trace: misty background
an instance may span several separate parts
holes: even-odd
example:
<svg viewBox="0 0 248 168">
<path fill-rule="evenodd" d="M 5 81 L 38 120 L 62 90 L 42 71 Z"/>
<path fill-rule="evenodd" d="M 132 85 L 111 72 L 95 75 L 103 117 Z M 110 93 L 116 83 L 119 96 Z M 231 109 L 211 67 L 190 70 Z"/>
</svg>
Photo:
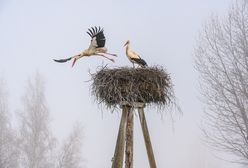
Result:
<svg viewBox="0 0 248 168">
<path fill-rule="evenodd" d="M 175 115 L 173 123 L 167 111 L 159 112 L 152 108 L 146 109 L 147 120 L 153 146 L 154 152 L 158 167 L 191 168 L 207 167 L 218 168 L 235 168 L 239 166 L 217 158 L 220 154 L 207 148 L 203 143 L 200 128 L 202 120 L 203 108 L 199 100 L 197 74 L 194 69 L 193 51 L 198 34 L 206 20 L 213 14 L 225 15 L 231 4 L 231 0 L 207 1 L 190 0 L 186 1 L 164 1 L 160 0 L 150 1 L 130 1 L 116 1 L 110 0 L 100 1 L 78 0 L 49 1 L 13 0 L 0 0 L 0 45 L 1 57 L 0 66 L 0 75 L 5 81 L 9 97 L 9 104 L 13 125 L 17 125 L 16 113 L 22 106 L 20 99 L 25 93 L 25 89 L 28 79 L 32 78 L 37 71 L 44 77 L 46 99 L 51 119 L 51 130 L 58 139 L 62 140 L 68 136 L 76 123 L 80 123 L 83 127 L 83 137 L 82 154 L 85 166 L 89 168 L 110 167 L 114 150 L 120 118 L 120 110 L 112 112 L 96 105 L 90 91 L 91 82 L 89 72 L 94 73 L 99 65 L 108 64 L 109 67 L 132 66 L 126 57 L 123 45 L 130 39 L 133 50 L 141 55 L 149 65 L 160 65 L 165 67 L 170 74 L 174 85 L 175 94 L 184 115 Z M 73 55 L 88 47 L 91 38 L 85 33 L 90 26 L 103 26 L 106 39 L 106 45 L 109 52 L 117 54 L 116 64 L 99 57 L 82 58 L 71 69 L 71 63 L 57 64 L 51 59 L 58 58 L 65 58 Z M 137 116 L 135 116 L 134 145 L 134 167 L 149 167 L 142 135 Z"/>
</svg>

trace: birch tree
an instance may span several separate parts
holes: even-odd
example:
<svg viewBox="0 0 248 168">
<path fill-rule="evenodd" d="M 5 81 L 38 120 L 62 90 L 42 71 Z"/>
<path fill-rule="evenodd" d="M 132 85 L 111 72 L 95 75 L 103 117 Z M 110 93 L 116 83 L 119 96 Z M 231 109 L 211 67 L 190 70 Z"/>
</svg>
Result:
<svg viewBox="0 0 248 168">
<path fill-rule="evenodd" d="M 18 167 L 18 163 L 19 153 L 17 147 L 17 145 L 16 132 L 12 129 L 10 119 L 9 111 L 7 101 L 7 94 L 5 89 L 3 80 L 0 80 L 0 167 L 3 168 L 16 168 Z"/>
<path fill-rule="evenodd" d="M 207 138 L 207 142 L 216 149 L 228 152 L 238 157 L 238 162 L 246 164 L 248 163 L 248 4 L 247 0 L 241 0 L 233 3 L 227 16 L 223 18 L 217 17 L 212 17 L 206 25 L 200 35 L 195 52 L 195 58 L 196 68 L 200 75 L 200 79 L 202 99 L 206 106 L 205 124 L 204 131 Z"/>
<path fill-rule="evenodd" d="M 34 79 L 30 80 L 26 88 L 26 92 L 22 99 L 23 107 L 20 114 L 21 125 L 20 132 L 20 136 L 21 162 L 21 166 L 25 168 L 51 168 L 55 166 L 55 162 L 53 154 L 55 141 L 50 130 L 49 131 L 50 126 L 49 111 L 46 104 L 44 85 L 41 75 L 37 73 Z"/>
<path fill-rule="evenodd" d="M 65 140 L 60 150 L 58 158 L 58 164 L 57 168 L 81 168 L 83 167 L 82 162 L 82 152 L 81 148 L 82 144 L 82 128 L 79 126 L 75 126 L 72 132 L 69 137 Z"/>
</svg>

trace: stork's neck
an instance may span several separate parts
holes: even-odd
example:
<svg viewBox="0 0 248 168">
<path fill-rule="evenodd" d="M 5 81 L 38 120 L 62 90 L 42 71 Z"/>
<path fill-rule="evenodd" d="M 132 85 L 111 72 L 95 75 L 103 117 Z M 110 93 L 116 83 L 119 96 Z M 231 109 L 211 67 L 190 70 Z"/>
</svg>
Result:
<svg viewBox="0 0 248 168">
<path fill-rule="evenodd" d="M 126 52 L 127 54 L 129 50 L 130 52 L 130 44 L 127 44 L 126 47 Z"/>
</svg>

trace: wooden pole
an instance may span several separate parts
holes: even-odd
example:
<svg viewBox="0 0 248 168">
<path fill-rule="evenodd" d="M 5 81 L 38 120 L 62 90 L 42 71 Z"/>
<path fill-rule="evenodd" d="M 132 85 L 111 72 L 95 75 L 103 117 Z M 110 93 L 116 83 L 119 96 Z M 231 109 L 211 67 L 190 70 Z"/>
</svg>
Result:
<svg viewBox="0 0 248 168">
<path fill-rule="evenodd" d="M 119 130 L 116 144 L 114 156 L 112 164 L 112 168 L 122 168 L 123 166 L 124 151 L 125 141 L 126 124 L 127 118 L 127 106 L 122 106 L 122 115 L 119 127 Z"/>
<path fill-rule="evenodd" d="M 133 111 L 131 107 L 129 107 L 127 113 L 127 117 L 126 134 L 126 149 L 125 164 L 125 168 L 133 168 Z"/>
<path fill-rule="evenodd" d="M 144 139 L 146 147 L 148 157 L 149 161 L 150 168 L 156 168 L 156 164 L 154 156 L 151 142 L 148 129 L 145 117 L 144 111 L 144 107 L 139 107 L 138 110 L 140 121 L 140 122 L 142 129 Z"/>
</svg>

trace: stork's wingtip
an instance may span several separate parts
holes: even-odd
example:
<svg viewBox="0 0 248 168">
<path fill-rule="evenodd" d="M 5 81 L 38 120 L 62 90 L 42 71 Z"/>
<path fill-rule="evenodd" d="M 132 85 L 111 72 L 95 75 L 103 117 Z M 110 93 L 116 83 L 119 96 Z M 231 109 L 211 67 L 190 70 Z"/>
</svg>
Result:
<svg viewBox="0 0 248 168">
<path fill-rule="evenodd" d="M 55 62 L 62 63 L 66 62 L 72 58 L 67 58 L 69 59 L 53 59 Z"/>
</svg>

